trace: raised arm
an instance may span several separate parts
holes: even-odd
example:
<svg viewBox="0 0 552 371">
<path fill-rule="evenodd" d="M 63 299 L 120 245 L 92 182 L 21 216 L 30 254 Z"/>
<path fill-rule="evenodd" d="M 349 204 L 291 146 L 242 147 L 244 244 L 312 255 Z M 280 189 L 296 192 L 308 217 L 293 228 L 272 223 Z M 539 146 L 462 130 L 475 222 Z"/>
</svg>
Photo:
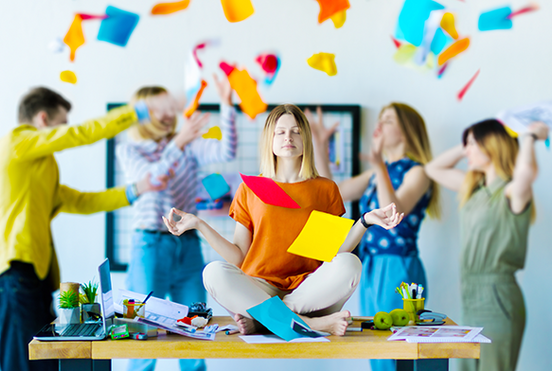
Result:
<svg viewBox="0 0 552 371">
<path fill-rule="evenodd" d="M 517 157 L 512 180 L 507 186 L 505 190 L 506 195 L 509 197 L 511 210 L 515 213 L 520 213 L 525 209 L 532 197 L 532 184 L 536 178 L 538 171 L 534 148 L 534 142 L 537 140 L 545 140 L 548 136 L 548 126 L 540 121 L 531 125 L 527 133 L 521 137 L 520 144 L 520 148 Z"/>
<path fill-rule="evenodd" d="M 329 151 L 329 141 L 331 137 L 335 132 L 340 123 L 336 122 L 331 128 L 326 128 L 323 121 L 323 117 L 321 107 L 317 107 L 317 119 L 315 119 L 313 113 L 308 109 L 305 110 L 305 115 L 309 122 L 312 134 L 314 147 L 315 162 L 317 170 L 321 176 L 332 179 L 332 176 L 330 168 Z"/>
<path fill-rule="evenodd" d="M 242 263 L 248 251 L 252 241 L 252 236 L 251 231 L 247 228 L 237 221 L 233 243 L 227 240 L 203 220 L 192 214 L 188 213 L 172 208 L 169 214 L 168 218 L 162 217 L 165 224 L 171 233 L 178 236 L 188 230 L 195 229 L 199 231 L 205 238 L 211 247 L 225 259 L 226 261 L 239 267 Z M 174 213 L 182 218 L 178 221 L 174 220 Z"/>
<path fill-rule="evenodd" d="M 465 172 L 455 168 L 458 162 L 464 157 L 462 145 L 458 145 L 446 151 L 425 165 L 424 169 L 428 177 L 443 186 L 449 189 L 457 192 L 460 190 L 465 177 Z"/>
</svg>

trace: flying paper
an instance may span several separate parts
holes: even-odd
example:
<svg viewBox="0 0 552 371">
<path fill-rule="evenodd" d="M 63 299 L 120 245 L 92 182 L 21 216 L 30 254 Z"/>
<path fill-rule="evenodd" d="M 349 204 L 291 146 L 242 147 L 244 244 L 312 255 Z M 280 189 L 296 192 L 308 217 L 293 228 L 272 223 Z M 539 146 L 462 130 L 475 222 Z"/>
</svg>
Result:
<svg viewBox="0 0 552 371">
<path fill-rule="evenodd" d="M 63 40 L 63 41 L 70 49 L 70 60 L 73 62 L 75 59 L 75 54 L 77 49 L 85 43 L 84 35 L 82 29 L 82 19 L 80 15 L 76 14 L 70 27 L 68 31 Z"/>
<path fill-rule="evenodd" d="M 329 76 L 333 76 L 337 74 L 337 68 L 334 60 L 335 58 L 335 54 L 322 52 L 317 54 L 312 55 L 311 57 L 307 59 L 307 63 L 313 68 L 325 72 Z"/>
<path fill-rule="evenodd" d="M 539 9 L 539 5 L 537 4 L 532 4 L 519 10 L 511 13 L 508 17 L 510 19 L 516 16 L 530 12 L 535 11 Z"/>
<path fill-rule="evenodd" d="M 399 41 L 391 35 L 391 38 L 393 42 L 396 47 L 397 48 L 398 48 L 402 45 L 400 41 Z"/>
<path fill-rule="evenodd" d="M 485 12 L 480 15 L 478 22 L 478 29 L 481 31 L 486 31 L 502 29 L 510 29 L 513 27 L 513 23 L 509 17 L 512 12 L 510 7 L 504 7 Z"/>
<path fill-rule="evenodd" d="M 240 173 L 240 175 L 243 181 L 263 203 L 270 205 L 288 208 L 300 209 L 301 207 L 280 187 L 270 178 L 258 176 L 247 176 Z"/>
<path fill-rule="evenodd" d="M 230 192 L 230 187 L 221 174 L 214 173 L 202 179 L 202 183 L 212 200 L 216 200 L 220 198 Z"/>
<path fill-rule="evenodd" d="M 346 10 L 341 10 L 343 11 L 338 12 L 331 16 L 331 19 L 333 23 L 335 28 L 337 29 L 341 28 L 344 24 L 346 20 Z"/>
<path fill-rule="evenodd" d="M 446 12 L 443 16 L 443 17 L 440 23 L 441 28 L 451 37 L 456 40 L 459 37 L 455 27 L 455 20 L 453 14 L 449 12 Z"/>
<path fill-rule="evenodd" d="M 187 117 L 190 117 L 195 111 L 199 105 L 199 101 L 205 88 L 207 87 L 207 82 L 203 79 L 201 70 L 203 66 L 197 54 L 197 50 L 204 49 L 207 45 L 215 43 L 210 41 L 204 42 L 196 45 L 188 56 L 188 60 L 184 67 L 184 85 L 187 104 L 183 114 Z"/>
<path fill-rule="evenodd" d="M 320 6 L 320 11 L 318 17 L 318 23 L 320 24 L 338 13 L 346 10 L 350 8 L 349 0 L 316 0 Z M 337 28 L 340 28 L 335 25 L 335 21 L 334 20 L 334 26 Z M 343 19 L 344 24 L 345 19 Z"/>
<path fill-rule="evenodd" d="M 437 75 L 439 79 L 442 77 L 448 65 L 448 63 L 445 63 L 439 70 Z"/>
<path fill-rule="evenodd" d="M 242 111 L 252 119 L 253 119 L 259 114 L 265 112 L 268 106 L 262 100 L 257 90 L 257 83 L 249 74 L 246 69 L 240 70 L 224 62 L 220 62 L 220 67 L 228 77 L 229 82 L 232 88 L 237 94 L 241 100 L 240 107 Z"/>
<path fill-rule="evenodd" d="M 98 33 L 97 40 L 104 41 L 123 47 L 127 44 L 129 39 L 139 20 L 139 15 L 135 13 L 129 12 L 109 5 L 106 9 L 106 14 L 108 17 L 101 22 L 100 28 Z"/>
<path fill-rule="evenodd" d="M 466 50 L 469 46 L 470 42 L 469 38 L 465 38 L 460 40 L 459 40 L 454 43 L 438 56 L 438 62 L 439 66 L 444 65 L 447 61 L 461 53 Z"/>
<path fill-rule="evenodd" d="M 468 82 L 459 92 L 457 96 L 457 97 L 459 101 L 462 100 L 467 91 L 471 86 L 477 77 L 480 71 L 479 69 L 475 74 Z"/>
<path fill-rule="evenodd" d="M 317 260 L 329 262 L 333 260 L 342 244 L 345 240 L 354 222 L 353 220 L 314 210 L 310 215 L 307 222 L 298 236 L 287 251 L 290 253 Z"/>
<path fill-rule="evenodd" d="M 185 0 L 181 1 L 165 3 L 160 3 L 155 5 L 151 10 L 151 15 L 162 15 L 171 14 L 185 9 L 190 5 L 190 0 Z"/>
<path fill-rule="evenodd" d="M 528 127 L 535 121 L 539 121 L 543 122 L 551 128 L 552 128 L 552 101 L 546 101 L 502 111 L 500 111 L 496 116 L 496 118 L 518 135 L 527 131 Z"/>
<path fill-rule="evenodd" d="M 212 139 L 221 140 L 222 138 L 222 133 L 220 127 L 216 126 L 214 126 L 210 128 L 209 129 L 206 133 L 202 135 L 202 138 L 207 139 Z"/>
<path fill-rule="evenodd" d="M 254 9 L 252 4 L 250 0 L 221 0 L 222 5 L 224 13 L 228 21 L 232 23 L 241 22 L 249 17 L 254 13 Z"/>
<path fill-rule="evenodd" d="M 420 46 L 423 40 L 424 36 L 425 23 L 428 19 L 432 11 L 437 10 L 444 9 L 444 6 L 436 2 L 429 0 L 405 0 L 403 7 L 399 15 L 395 37 L 400 40 L 404 40 L 415 46 Z"/>
<path fill-rule="evenodd" d="M 60 79 L 61 81 L 73 84 L 76 84 L 77 82 L 77 78 L 74 72 L 73 72 L 69 70 L 65 70 L 60 73 Z"/>
<path fill-rule="evenodd" d="M 297 332 L 292 329 L 292 319 L 309 329 L 311 328 L 296 314 L 289 309 L 278 296 L 275 296 L 252 308 L 247 309 L 248 313 L 270 331 L 276 335 L 287 341 L 306 336 Z"/>
<path fill-rule="evenodd" d="M 272 84 L 280 68 L 280 59 L 274 54 L 260 54 L 256 59 L 256 61 L 260 66 L 266 74 L 265 83 L 269 85 Z"/>
<path fill-rule="evenodd" d="M 199 101 L 205 88 L 207 87 L 207 83 L 205 80 L 201 80 L 199 88 L 195 94 L 195 96 L 191 102 L 185 109 L 184 114 L 184 116 L 188 118 L 192 116 L 192 115 L 197 109 L 199 105 Z"/>
<path fill-rule="evenodd" d="M 419 65 L 416 63 L 414 61 L 418 48 L 411 44 L 405 43 L 400 46 L 395 53 L 393 58 L 397 63 L 406 67 L 414 69 L 421 72 L 426 72 L 435 68 L 435 56 L 431 51 L 427 54 L 425 62 L 423 65 Z"/>
</svg>

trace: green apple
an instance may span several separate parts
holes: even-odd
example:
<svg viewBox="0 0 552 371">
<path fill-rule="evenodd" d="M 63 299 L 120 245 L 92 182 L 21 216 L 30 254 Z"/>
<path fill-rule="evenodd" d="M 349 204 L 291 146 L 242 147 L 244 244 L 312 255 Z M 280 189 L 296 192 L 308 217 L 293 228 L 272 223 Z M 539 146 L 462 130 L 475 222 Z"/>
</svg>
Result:
<svg viewBox="0 0 552 371">
<path fill-rule="evenodd" d="M 393 324 L 393 320 L 390 314 L 382 311 L 375 314 L 374 319 L 374 324 L 376 328 L 382 330 L 386 330 L 390 328 Z"/>
<path fill-rule="evenodd" d="M 408 324 L 410 320 L 410 317 L 408 313 L 403 309 L 398 308 L 391 311 L 390 314 L 392 318 L 393 324 L 395 326 L 404 326 Z"/>
</svg>

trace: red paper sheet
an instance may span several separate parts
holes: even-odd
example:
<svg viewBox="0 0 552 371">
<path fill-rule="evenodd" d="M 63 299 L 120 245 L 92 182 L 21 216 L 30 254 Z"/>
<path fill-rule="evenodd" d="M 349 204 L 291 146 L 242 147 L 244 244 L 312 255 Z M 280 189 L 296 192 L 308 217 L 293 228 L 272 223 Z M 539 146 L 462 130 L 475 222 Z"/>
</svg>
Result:
<svg viewBox="0 0 552 371">
<path fill-rule="evenodd" d="M 247 176 L 240 173 L 240 175 L 243 181 L 255 194 L 260 200 L 266 204 L 288 208 L 300 209 L 301 208 L 282 188 L 277 185 L 275 181 L 269 178 L 257 176 Z"/>
<path fill-rule="evenodd" d="M 480 71 L 479 69 L 475 74 L 468 82 L 459 92 L 457 97 L 459 101 L 463 98 L 467 91 L 471 86 L 477 77 Z"/>
</svg>

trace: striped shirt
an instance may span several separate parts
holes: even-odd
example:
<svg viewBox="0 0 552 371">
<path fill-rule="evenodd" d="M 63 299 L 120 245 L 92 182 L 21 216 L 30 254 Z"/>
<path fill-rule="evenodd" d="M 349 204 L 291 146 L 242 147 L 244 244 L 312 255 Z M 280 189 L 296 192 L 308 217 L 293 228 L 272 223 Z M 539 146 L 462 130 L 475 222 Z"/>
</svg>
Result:
<svg viewBox="0 0 552 371">
<path fill-rule="evenodd" d="M 176 175 L 170 180 L 166 189 L 159 192 L 149 192 L 142 195 L 133 205 L 133 222 L 132 227 L 136 229 L 157 230 L 162 231 L 166 229 L 160 215 L 165 215 L 174 207 L 189 213 L 197 214 L 195 200 L 199 184 L 198 171 L 200 167 L 211 163 L 232 161 L 236 156 L 237 138 L 235 125 L 236 111 L 232 106 L 221 105 L 220 124 L 222 135 L 222 140 L 198 138 L 180 150 L 174 142 L 165 138 L 159 142 L 151 140 L 137 141 L 129 140 L 117 146 L 116 155 L 128 182 L 136 182 L 142 179 L 147 173 L 154 174 L 161 174 L 171 167 Z"/>
</svg>

